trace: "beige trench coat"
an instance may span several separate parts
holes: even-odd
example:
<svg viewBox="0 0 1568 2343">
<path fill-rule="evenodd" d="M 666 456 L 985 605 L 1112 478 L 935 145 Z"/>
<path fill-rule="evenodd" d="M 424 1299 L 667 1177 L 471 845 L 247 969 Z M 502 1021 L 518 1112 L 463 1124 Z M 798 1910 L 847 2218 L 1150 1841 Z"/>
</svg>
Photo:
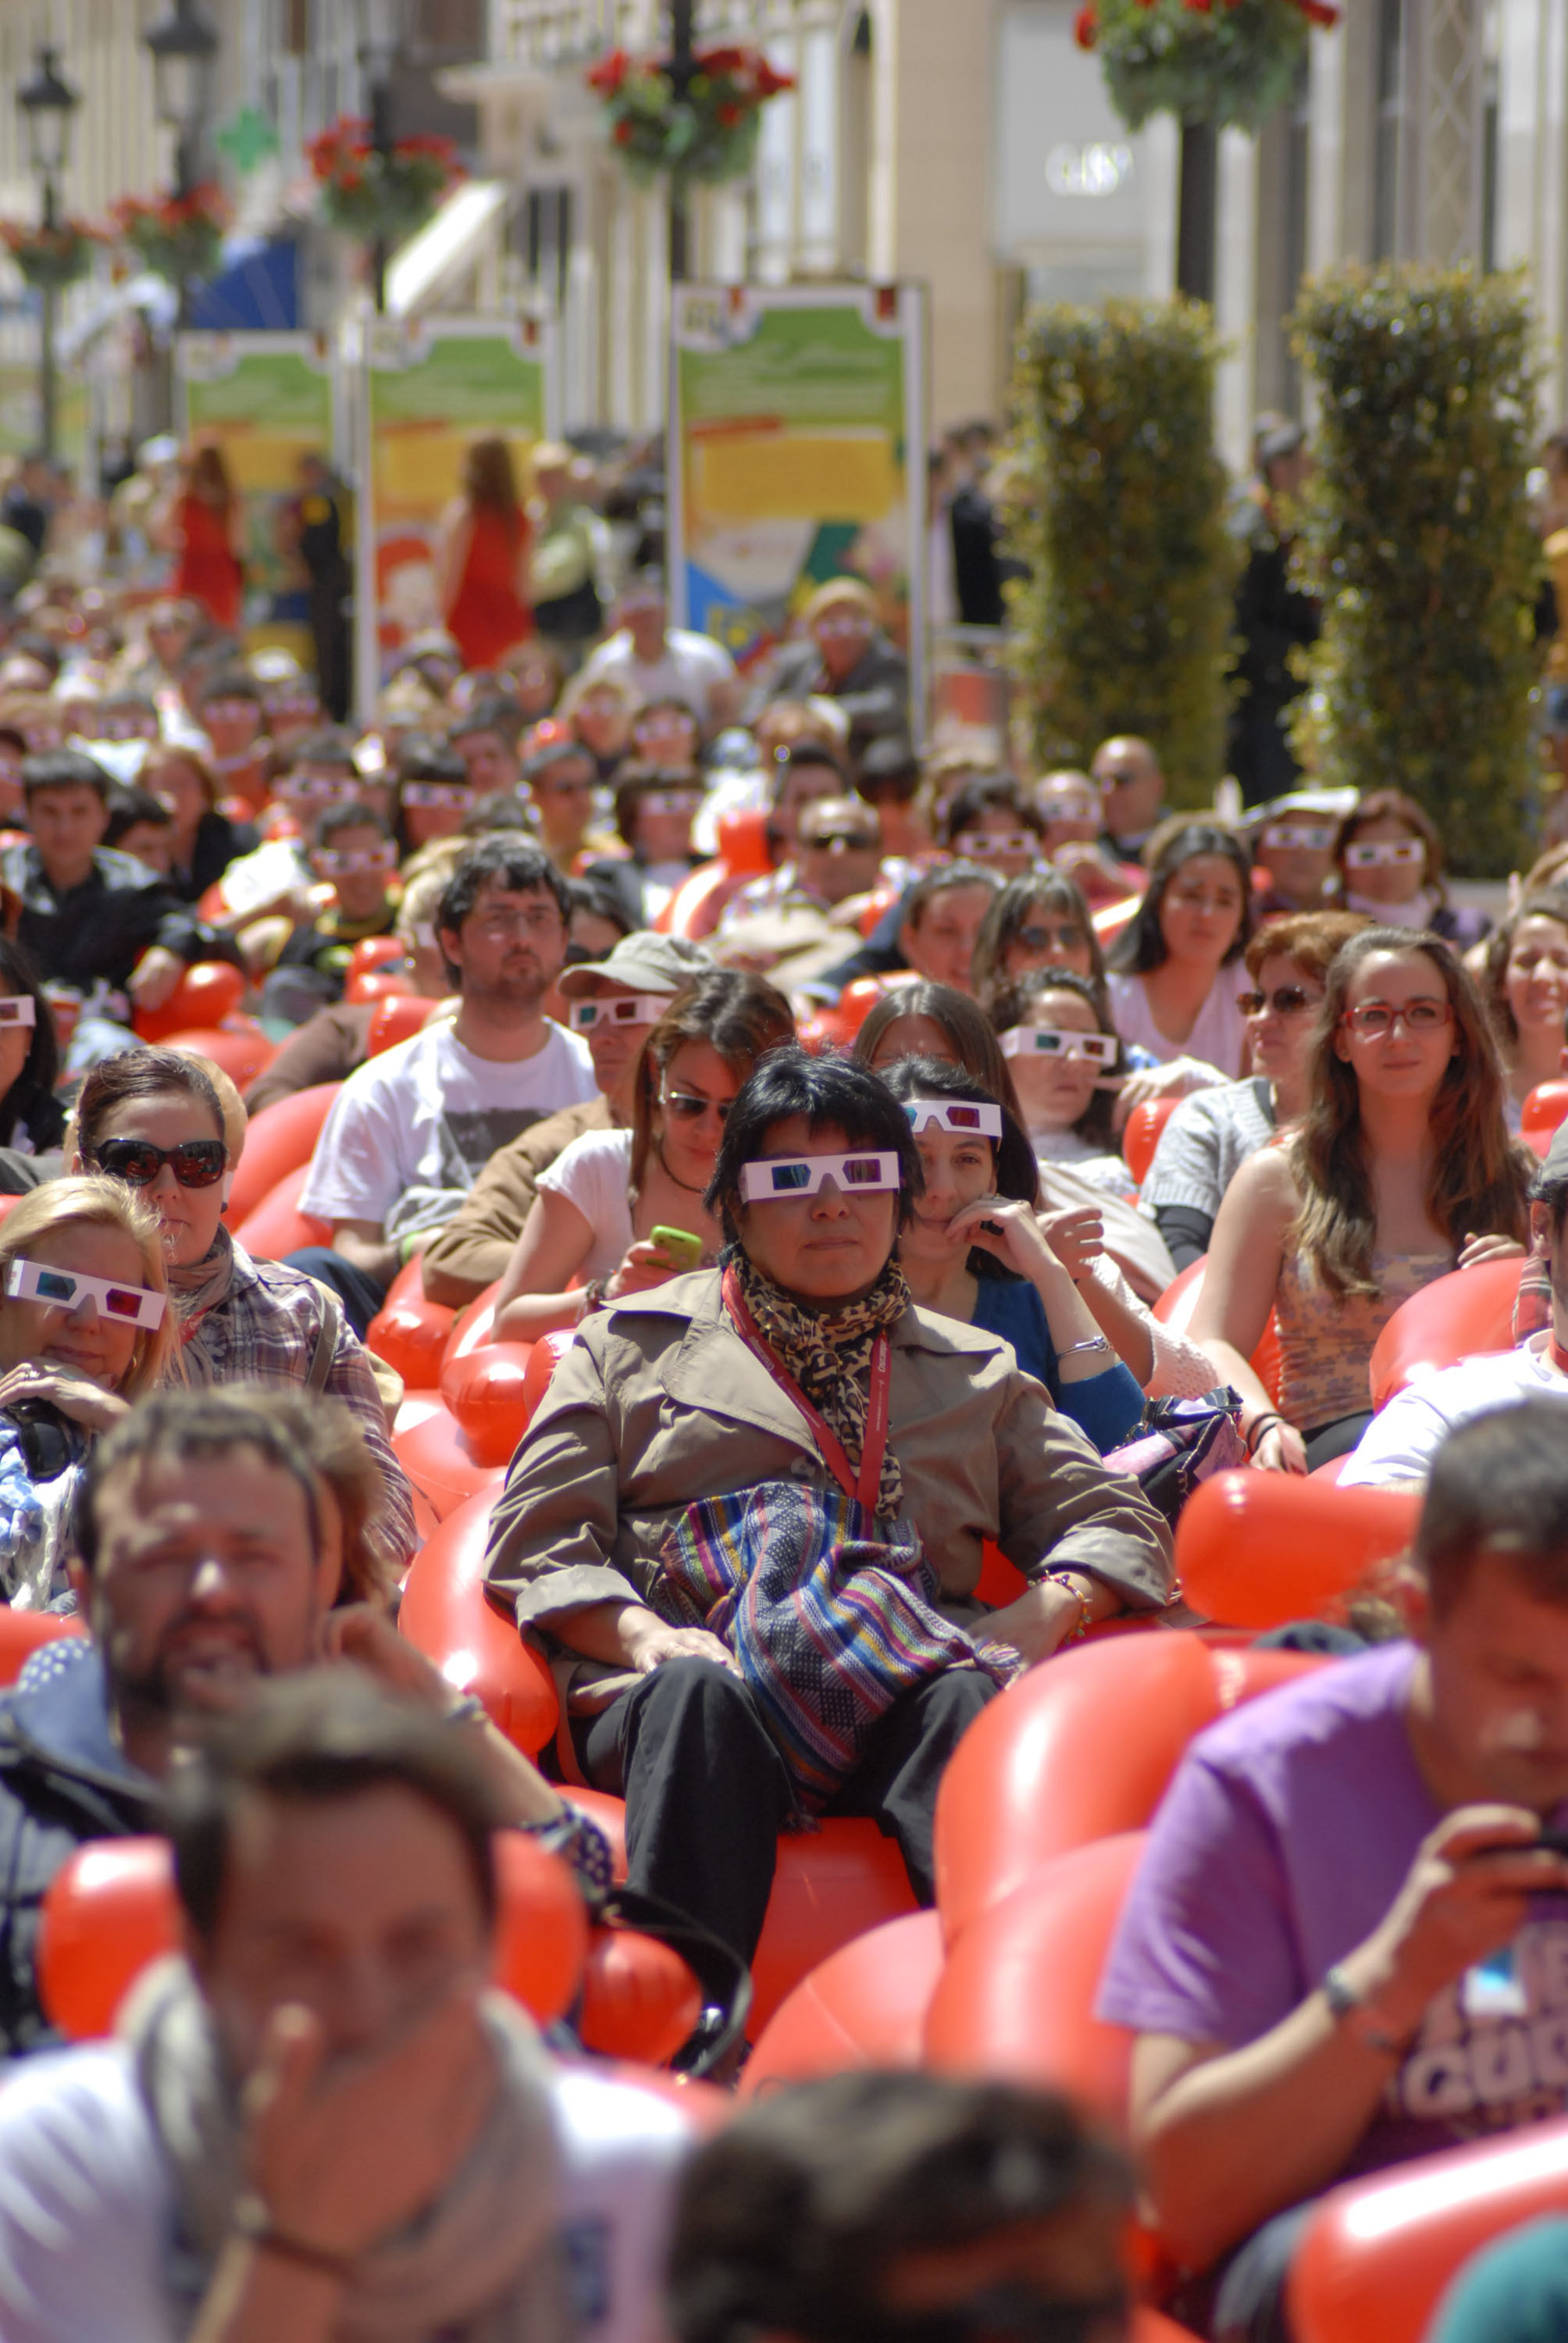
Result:
<svg viewBox="0 0 1568 2343">
<path fill-rule="evenodd" d="M 683 1277 L 585 1319 L 511 1467 L 492 1520 L 487 1577 L 490 1594 L 528 1631 L 582 1606 L 649 1594 L 666 1534 L 690 1502 L 788 1477 L 825 1488 L 830 1480 L 802 1414 L 731 1326 L 723 1307 L 718 1272 Z M 1020 1370 L 1006 1340 L 910 1305 L 892 1331 L 889 1441 L 903 1472 L 904 1520 L 919 1532 L 948 1605 L 962 1611 L 980 1577 L 982 1539 L 992 1537 L 1029 1580 L 1068 1567 L 1106 1581 L 1132 1610 L 1163 1606 L 1172 1584 L 1167 1530 L 1132 1480 L 1109 1472 L 1083 1434 L 1053 1409 L 1043 1386 Z"/>
</svg>

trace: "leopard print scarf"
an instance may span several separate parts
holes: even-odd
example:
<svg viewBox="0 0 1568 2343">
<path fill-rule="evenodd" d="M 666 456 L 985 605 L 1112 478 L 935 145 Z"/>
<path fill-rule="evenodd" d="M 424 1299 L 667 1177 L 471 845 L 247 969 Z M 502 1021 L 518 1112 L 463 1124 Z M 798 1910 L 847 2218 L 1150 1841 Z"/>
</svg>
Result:
<svg viewBox="0 0 1568 2343">
<path fill-rule="evenodd" d="M 839 1439 L 853 1472 L 859 1469 L 865 1444 L 872 1351 L 878 1332 L 891 1329 L 911 1302 L 907 1282 L 896 1260 L 890 1260 L 868 1293 L 839 1309 L 813 1312 L 791 1299 L 738 1251 L 733 1259 L 741 1292 L 760 1336 Z M 896 1518 L 903 1505 L 902 1474 L 890 1445 L 882 1457 L 878 1517 Z"/>
</svg>

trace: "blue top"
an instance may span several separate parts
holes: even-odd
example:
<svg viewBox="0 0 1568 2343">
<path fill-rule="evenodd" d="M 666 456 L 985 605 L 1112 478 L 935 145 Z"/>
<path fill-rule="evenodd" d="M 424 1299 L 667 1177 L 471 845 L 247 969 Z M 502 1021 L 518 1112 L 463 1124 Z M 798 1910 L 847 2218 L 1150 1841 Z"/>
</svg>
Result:
<svg viewBox="0 0 1568 2343">
<path fill-rule="evenodd" d="M 1041 1298 L 1033 1283 L 1019 1277 L 980 1276 L 972 1324 L 1011 1342 L 1022 1370 L 1044 1384 L 1058 1409 L 1079 1426 L 1102 1454 L 1131 1438 L 1142 1415 L 1145 1393 L 1120 1358 L 1096 1376 L 1063 1384 Z"/>
</svg>

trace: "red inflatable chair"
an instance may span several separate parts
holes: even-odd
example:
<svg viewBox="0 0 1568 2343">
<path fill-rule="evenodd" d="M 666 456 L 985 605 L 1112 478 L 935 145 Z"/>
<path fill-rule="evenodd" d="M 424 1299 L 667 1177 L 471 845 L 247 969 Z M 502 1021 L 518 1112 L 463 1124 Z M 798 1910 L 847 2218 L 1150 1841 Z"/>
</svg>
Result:
<svg viewBox="0 0 1568 2343">
<path fill-rule="evenodd" d="M 136 1009 L 133 1021 L 136 1035 L 145 1042 L 156 1044 L 189 1031 L 211 1031 L 239 1010 L 246 990 L 246 979 L 239 970 L 225 961 L 205 961 L 188 964 L 168 1000 L 158 1010 Z"/>
<path fill-rule="evenodd" d="M 1553 2121 L 1459 2149 L 1402 2164 L 1387 2173 L 1340 2187 L 1323 2199 L 1296 2254 L 1290 2284 L 1291 2331 L 1303 2343 L 1420 2343 L 1442 2294 L 1468 2258 L 1517 2226 L 1568 2208 L 1568 2122 Z"/>
<path fill-rule="evenodd" d="M 918 1911 L 884 1924 L 844 1946 L 794 1986 L 761 2032 L 740 2078 L 739 2097 L 759 2097 L 792 2082 L 858 2067 L 914 2067 L 921 2063 L 927 2011 L 942 1973 L 944 1955 L 940 1921 L 935 1912 Z"/>
<path fill-rule="evenodd" d="M 493 1337 L 493 1325 L 500 1282 L 499 1279 L 485 1289 L 470 1302 L 457 1310 L 455 1322 L 444 1350 L 441 1363 L 442 1372 L 457 1361 L 489 1343 Z"/>
<path fill-rule="evenodd" d="M 258 1205 L 231 1231 L 236 1240 L 256 1260 L 282 1260 L 292 1252 L 311 1246 L 330 1245 L 333 1237 L 329 1222 L 301 1213 L 297 1204 L 308 1177 L 308 1160 L 285 1174 Z"/>
<path fill-rule="evenodd" d="M 1543 1158 L 1558 1128 L 1568 1114 L 1568 1080 L 1553 1080 L 1539 1085 L 1527 1095 L 1522 1109 L 1521 1135 L 1525 1143 L 1538 1155 Z"/>
<path fill-rule="evenodd" d="M 749 881 L 767 874 L 774 866 L 768 833 L 769 814 L 763 809 L 744 809 L 726 813 L 718 821 L 718 857 L 692 872 L 661 910 L 654 923 L 658 931 L 699 940 L 714 932 L 729 902 Z"/>
<path fill-rule="evenodd" d="M 1125 1635 L 1072 1649 L 1027 1674 L 975 1719 L 949 1765 L 939 1795 L 934 1830 L 938 1905 L 950 1950 L 981 1914 L 1000 1904 L 1054 1858 L 1093 1841 L 1146 1827 L 1191 1736 L 1235 1707 L 1322 1664 L 1313 1657 L 1288 1653 L 1209 1645 L 1196 1634 L 1158 1632 Z"/>
<path fill-rule="evenodd" d="M 1298 1618 L 1321 1617 L 1360 1584 L 1375 1564 L 1397 1555 L 1408 1545 L 1420 1513 L 1421 1494 L 1412 1489 L 1341 1488 L 1332 1481 L 1245 1469 L 1219 1473 L 1200 1486 L 1181 1513 L 1175 1536 L 1175 1571 L 1191 1607 L 1216 1623 L 1261 1631 Z"/>
<path fill-rule="evenodd" d="M 524 1753 L 535 1755 L 555 1734 L 558 1713 L 558 1694 L 548 1664 L 484 1594 L 485 1559 L 494 1493 L 487 1492 L 467 1501 L 447 1517 L 409 1565 L 398 1618 L 399 1632 L 437 1665 L 457 1692 L 477 1694 L 498 1727 Z"/>
<path fill-rule="evenodd" d="M 437 1520 L 442 1522 L 476 1498 L 492 1504 L 505 1478 L 505 1460 L 491 1465 L 480 1463 L 451 1410 L 437 1393 L 414 1393 L 400 1410 L 391 1445 L 416 1492 L 425 1498 Z"/>
<path fill-rule="evenodd" d="M 327 1113 L 342 1084 L 334 1082 L 315 1085 L 272 1103 L 249 1118 L 242 1157 L 234 1176 L 227 1212 L 228 1226 L 236 1228 L 259 1207 L 286 1174 L 309 1163 Z"/>
<path fill-rule="evenodd" d="M 384 1305 L 368 1324 L 366 1345 L 395 1369 L 410 1391 L 432 1390 L 437 1385 L 443 1352 L 455 1324 L 456 1313 L 446 1306 L 427 1300 L 424 1292 L 421 1264 L 417 1255 L 401 1269 L 389 1289 Z"/>
<path fill-rule="evenodd" d="M 14 1684 L 32 1653 L 47 1644 L 65 1637 L 81 1638 L 86 1634 L 85 1624 L 78 1617 L 11 1609 L 8 1605 L 0 1608 L 0 1686 Z"/>
<path fill-rule="evenodd" d="M 1134 1182 L 1141 1187 L 1146 1178 L 1165 1125 L 1181 1101 L 1174 1096 L 1149 1100 L 1134 1108 L 1128 1118 L 1122 1137 L 1122 1157 Z"/>
<path fill-rule="evenodd" d="M 1472 1354 L 1505 1352 L 1513 1348 L 1512 1321 L 1525 1261 L 1516 1256 L 1452 1272 L 1412 1295 L 1390 1318 L 1375 1343 L 1368 1370 L 1372 1405 L 1380 1411 L 1395 1393 L 1423 1374 L 1449 1366 Z"/>
<path fill-rule="evenodd" d="M 236 1018 L 227 1028 L 182 1030 L 166 1037 L 158 1046 L 210 1060 L 244 1092 L 266 1069 L 276 1053 L 276 1045 L 268 1041 L 255 1020 Z"/>
<path fill-rule="evenodd" d="M 371 1017 L 367 1038 L 367 1055 L 372 1058 L 408 1040 L 424 1028 L 437 1004 L 422 995 L 403 992 L 387 994 L 377 1000 Z"/>
</svg>

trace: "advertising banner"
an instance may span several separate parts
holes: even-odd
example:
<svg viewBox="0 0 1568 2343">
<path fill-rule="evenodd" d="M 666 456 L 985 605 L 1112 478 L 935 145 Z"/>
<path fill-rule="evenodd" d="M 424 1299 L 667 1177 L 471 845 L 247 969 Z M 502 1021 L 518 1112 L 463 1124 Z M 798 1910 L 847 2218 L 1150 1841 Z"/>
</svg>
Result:
<svg viewBox="0 0 1568 2343">
<path fill-rule="evenodd" d="M 305 633 L 307 580 L 292 552 L 291 515 L 301 487 L 297 466 L 307 452 L 330 458 L 333 443 L 332 359 L 327 337 L 301 332 L 186 333 L 177 337 L 176 357 L 182 437 L 212 439 L 220 446 L 232 482 L 245 502 L 246 630 L 253 647 L 259 641 L 286 642 L 309 662 L 308 639 Z"/>
<path fill-rule="evenodd" d="M 465 454 L 474 440 L 499 435 L 511 446 L 520 495 L 528 494 L 528 450 L 553 431 L 554 395 L 551 336 L 537 320 L 464 320 L 441 317 L 426 323 L 377 319 L 371 334 L 367 392 L 369 495 L 361 525 L 360 575 L 374 577 L 375 632 L 363 624 L 359 643 L 361 684 L 385 674 L 390 658 L 411 636 L 443 624 L 436 587 L 435 545 L 441 517 L 458 491 Z"/>
<path fill-rule="evenodd" d="M 919 287 L 849 285 L 807 287 L 676 287 L 674 294 L 669 473 L 671 601 L 677 621 L 710 633 L 748 666 L 779 640 L 817 586 L 834 574 L 857 573 L 874 589 L 886 630 L 910 652 L 918 709 L 922 641 L 921 567 L 925 530 L 923 297 Z"/>
</svg>

